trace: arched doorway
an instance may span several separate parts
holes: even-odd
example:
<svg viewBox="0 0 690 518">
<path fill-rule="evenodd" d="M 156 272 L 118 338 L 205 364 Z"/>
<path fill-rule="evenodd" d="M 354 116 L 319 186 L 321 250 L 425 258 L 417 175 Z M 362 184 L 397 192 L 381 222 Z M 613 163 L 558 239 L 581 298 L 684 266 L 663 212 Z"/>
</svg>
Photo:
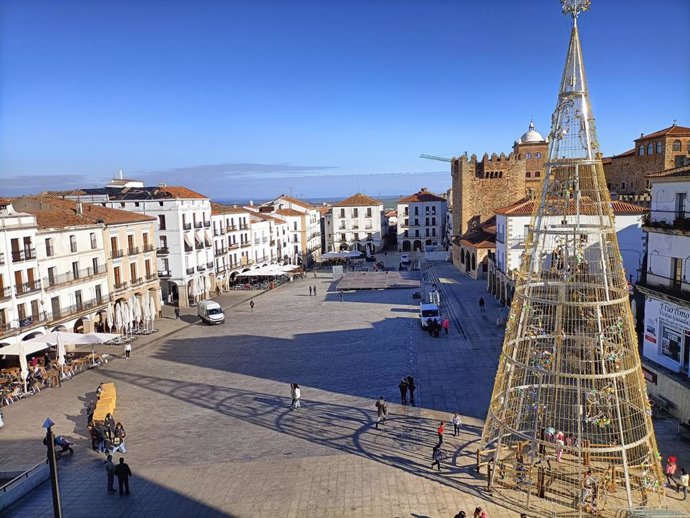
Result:
<svg viewBox="0 0 690 518">
<path fill-rule="evenodd" d="M 474 272 L 476 269 L 476 256 L 474 252 L 473 252 L 471 256 L 471 267 Z"/>
<path fill-rule="evenodd" d="M 422 247 L 422 243 L 421 240 L 415 240 L 413 244 L 413 247 L 414 251 L 420 251 Z"/>
<path fill-rule="evenodd" d="M 406 240 L 404 240 L 402 244 L 402 250 L 403 252 L 407 252 L 411 251 L 411 245 L 410 241 Z"/>
<path fill-rule="evenodd" d="M 187 289 L 187 293 L 188 305 L 191 306 L 195 304 L 196 300 L 197 292 L 198 288 L 197 287 L 197 282 L 193 279 L 188 282 L 186 287 Z"/>
<path fill-rule="evenodd" d="M 75 323 L 73 328 L 73 332 L 76 333 L 84 333 L 84 322 L 82 318 L 79 318 Z"/>
<path fill-rule="evenodd" d="M 465 253 L 465 260 L 464 262 L 465 266 L 465 270 L 466 272 L 470 272 L 470 256 L 469 251 L 466 250 Z"/>
</svg>

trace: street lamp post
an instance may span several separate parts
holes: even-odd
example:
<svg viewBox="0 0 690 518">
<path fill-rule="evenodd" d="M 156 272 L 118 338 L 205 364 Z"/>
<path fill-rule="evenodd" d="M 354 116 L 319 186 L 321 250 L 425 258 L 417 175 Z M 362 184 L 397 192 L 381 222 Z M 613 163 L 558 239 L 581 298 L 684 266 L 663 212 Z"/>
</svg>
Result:
<svg viewBox="0 0 690 518">
<path fill-rule="evenodd" d="M 58 484 L 57 461 L 54 446 L 54 435 L 52 431 L 52 427 L 55 423 L 48 417 L 42 426 L 47 429 L 45 441 L 47 446 L 47 461 L 49 465 L 54 513 L 54 518 L 62 518 L 61 504 Z"/>
</svg>

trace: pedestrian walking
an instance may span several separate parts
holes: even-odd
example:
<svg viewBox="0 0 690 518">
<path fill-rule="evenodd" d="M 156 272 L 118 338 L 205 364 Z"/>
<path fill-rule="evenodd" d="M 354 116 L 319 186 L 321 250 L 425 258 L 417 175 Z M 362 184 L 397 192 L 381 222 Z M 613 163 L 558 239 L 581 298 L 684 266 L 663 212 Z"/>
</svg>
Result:
<svg viewBox="0 0 690 518">
<path fill-rule="evenodd" d="M 128 359 L 130 358 L 132 348 L 131 343 L 126 343 L 125 346 L 125 358 Z"/>
<path fill-rule="evenodd" d="M 255 306 L 255 304 L 253 300 L 251 300 L 249 306 L 250 304 L 250 308 L 253 312 L 253 310 Z"/>
<path fill-rule="evenodd" d="M 309 296 L 312 296 L 312 290 L 313 292 L 312 287 L 312 286 L 309 286 Z"/>
<path fill-rule="evenodd" d="M 668 456 L 665 469 L 665 473 L 667 480 L 667 487 L 672 487 L 672 484 L 678 486 L 677 482 L 675 480 L 674 476 L 676 472 L 677 468 L 676 460 L 677 460 L 675 456 Z"/>
<path fill-rule="evenodd" d="M 174 312 L 176 321 L 180 319 L 180 311 L 179 307 L 175 307 Z"/>
<path fill-rule="evenodd" d="M 690 480 L 690 475 L 687 473 L 685 468 L 681 468 L 680 484 L 678 488 L 682 488 L 683 492 L 683 500 L 687 499 L 688 488 Z"/>
<path fill-rule="evenodd" d="M 115 467 L 112 461 L 112 455 L 108 455 L 106 460 L 104 463 L 107 476 L 107 493 L 111 494 L 115 492 L 114 485 L 114 471 Z"/>
<path fill-rule="evenodd" d="M 460 434 L 461 419 L 459 415 L 460 414 L 456 412 L 453 417 L 452 419 L 452 423 L 454 428 L 454 434 L 452 435 L 456 436 Z"/>
<path fill-rule="evenodd" d="M 407 378 L 405 377 L 404 376 L 399 384 L 399 388 L 401 396 L 401 403 L 404 405 L 408 404 L 407 403 L 407 391 L 408 389 Z"/>
<path fill-rule="evenodd" d="M 432 459 L 433 461 L 431 465 L 432 470 L 434 466 L 437 466 L 438 471 L 440 471 L 440 463 L 443 457 L 443 454 L 440 448 L 440 445 L 438 445 L 433 447 L 432 452 Z"/>
<path fill-rule="evenodd" d="M 427 322 L 427 330 L 429 334 L 429 336 L 433 337 L 434 319 L 429 319 Z"/>
<path fill-rule="evenodd" d="M 313 289 L 313 295 L 316 296 L 317 294 L 317 288 L 314 284 Z"/>
<path fill-rule="evenodd" d="M 479 302 L 480 313 L 485 311 L 484 306 L 485 306 L 485 302 L 483 297 L 480 297 Z"/>
<path fill-rule="evenodd" d="M 301 408 L 300 397 L 301 399 L 301 389 L 297 383 L 291 384 L 292 403 L 291 408 L 293 409 L 297 409 Z"/>
<path fill-rule="evenodd" d="M 439 441 L 438 444 L 439 448 L 443 443 L 443 436 L 445 429 L 445 422 L 441 421 L 437 431 Z"/>
<path fill-rule="evenodd" d="M 86 410 L 87 416 L 87 426 L 91 423 L 92 423 L 96 405 L 95 404 L 93 400 L 90 400 Z"/>
<path fill-rule="evenodd" d="M 294 383 L 290 383 L 290 387 L 291 401 L 290 408 L 293 409 L 295 408 L 295 401 L 296 403 L 295 394 L 295 385 Z"/>
<path fill-rule="evenodd" d="M 130 494 L 129 479 L 132 475 L 131 468 L 125 463 L 124 458 L 120 457 L 118 465 L 114 469 L 114 473 L 118 480 L 119 492 L 120 496 Z"/>
<path fill-rule="evenodd" d="M 442 324 L 442 327 L 444 331 L 446 336 L 448 335 L 449 327 L 450 323 L 449 322 L 448 316 L 444 317 Z"/>
<path fill-rule="evenodd" d="M 340 301 L 342 302 L 344 301 L 344 297 L 343 292 L 342 290 L 339 291 L 340 295 Z"/>
<path fill-rule="evenodd" d="M 108 438 L 112 441 L 114 439 L 114 435 L 116 424 L 114 419 L 111 413 L 107 413 L 105 417 L 104 424 Z"/>
<path fill-rule="evenodd" d="M 410 405 L 415 406 L 415 403 L 414 392 L 416 388 L 414 382 L 414 380 L 412 376 L 407 376 L 407 380 L 409 395 L 409 399 Z"/>
<path fill-rule="evenodd" d="M 438 338 L 440 335 L 441 324 L 439 320 L 438 319 L 434 319 L 433 333 L 434 337 Z"/>
<path fill-rule="evenodd" d="M 385 423 L 386 418 L 387 414 L 387 407 L 383 397 L 384 396 L 380 396 L 378 400 L 376 401 L 375 406 L 377 409 L 377 418 L 375 428 L 378 429 L 380 423 Z"/>
</svg>

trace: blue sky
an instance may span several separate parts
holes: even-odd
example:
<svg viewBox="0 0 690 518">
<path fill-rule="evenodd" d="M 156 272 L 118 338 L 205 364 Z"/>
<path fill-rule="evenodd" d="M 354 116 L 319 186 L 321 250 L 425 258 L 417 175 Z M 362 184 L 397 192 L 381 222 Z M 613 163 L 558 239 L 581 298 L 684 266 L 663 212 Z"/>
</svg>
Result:
<svg viewBox="0 0 690 518">
<path fill-rule="evenodd" d="M 477 0 L 179 1 L 171 0 L 69 1 L 0 0 L 0 194 L 30 193 L 45 189 L 101 185 L 119 169 L 152 183 L 183 184 L 216 198 L 261 198 L 289 190 L 304 197 L 349 195 L 359 189 L 375 196 L 415 192 L 421 185 L 440 192 L 450 186 L 449 163 L 418 159 L 420 152 L 443 156 L 508 151 L 533 118 L 538 130 L 547 134 L 567 47 L 570 26 L 557 0 Z M 603 153 L 620 153 L 632 147 L 632 139 L 672 124 L 690 125 L 690 1 L 593 0 L 591 11 L 581 16 L 580 29 L 593 106 Z"/>
</svg>

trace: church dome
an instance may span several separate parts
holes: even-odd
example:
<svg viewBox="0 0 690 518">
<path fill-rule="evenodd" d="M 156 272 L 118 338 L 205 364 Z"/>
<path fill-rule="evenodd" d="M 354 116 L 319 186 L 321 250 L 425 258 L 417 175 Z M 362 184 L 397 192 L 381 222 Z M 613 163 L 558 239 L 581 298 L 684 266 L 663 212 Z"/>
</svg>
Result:
<svg viewBox="0 0 690 518">
<path fill-rule="evenodd" d="M 545 138 L 538 132 L 534 128 L 534 124 L 531 120 L 528 131 L 521 136 L 519 140 L 519 143 L 545 142 Z"/>
</svg>

